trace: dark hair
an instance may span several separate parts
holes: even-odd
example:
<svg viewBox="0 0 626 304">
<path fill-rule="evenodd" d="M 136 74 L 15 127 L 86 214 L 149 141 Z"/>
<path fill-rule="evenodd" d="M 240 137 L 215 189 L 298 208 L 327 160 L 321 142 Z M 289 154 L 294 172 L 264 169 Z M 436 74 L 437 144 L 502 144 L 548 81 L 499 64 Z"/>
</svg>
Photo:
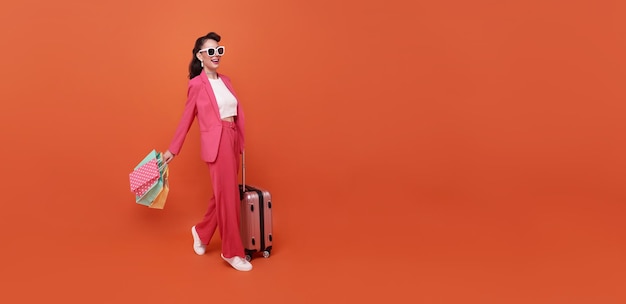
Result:
<svg viewBox="0 0 626 304">
<path fill-rule="evenodd" d="M 217 41 L 215 42 L 220 42 L 221 38 L 216 32 L 210 32 L 204 36 L 197 38 L 195 42 L 195 45 L 192 51 L 192 58 L 189 65 L 189 73 L 188 77 L 191 79 L 197 76 L 202 72 L 203 68 L 200 61 L 196 56 L 198 52 L 202 47 L 207 40 L 211 39 Z"/>
</svg>

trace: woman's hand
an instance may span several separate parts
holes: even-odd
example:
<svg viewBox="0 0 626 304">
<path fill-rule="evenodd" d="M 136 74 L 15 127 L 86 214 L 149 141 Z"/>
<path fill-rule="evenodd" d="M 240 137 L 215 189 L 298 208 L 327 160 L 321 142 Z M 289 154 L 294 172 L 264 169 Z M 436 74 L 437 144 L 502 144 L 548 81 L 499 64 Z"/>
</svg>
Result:
<svg viewBox="0 0 626 304">
<path fill-rule="evenodd" d="M 169 163 L 172 159 L 173 161 L 174 156 L 168 149 L 163 155 L 163 159 L 166 164 Z"/>
</svg>

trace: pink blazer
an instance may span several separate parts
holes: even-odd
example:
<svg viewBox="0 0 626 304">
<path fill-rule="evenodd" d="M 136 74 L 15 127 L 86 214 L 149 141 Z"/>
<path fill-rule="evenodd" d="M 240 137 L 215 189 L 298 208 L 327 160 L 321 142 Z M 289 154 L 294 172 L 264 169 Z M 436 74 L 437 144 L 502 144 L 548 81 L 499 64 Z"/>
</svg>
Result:
<svg viewBox="0 0 626 304">
<path fill-rule="evenodd" d="M 169 147 L 169 151 L 175 155 L 179 154 L 181 150 L 187 134 L 195 118 L 198 117 L 200 135 L 201 157 L 204 162 L 211 162 L 215 161 L 221 137 L 222 129 L 222 122 L 214 93 L 205 73 L 201 74 L 189 80 L 186 104 L 174 136 Z M 244 116 L 240 100 L 237 98 L 238 102 L 237 109 L 237 114 L 235 121 L 239 135 L 239 154 L 244 150 Z M 230 91 L 236 96 L 229 77 L 221 74 L 218 74 Z"/>
</svg>

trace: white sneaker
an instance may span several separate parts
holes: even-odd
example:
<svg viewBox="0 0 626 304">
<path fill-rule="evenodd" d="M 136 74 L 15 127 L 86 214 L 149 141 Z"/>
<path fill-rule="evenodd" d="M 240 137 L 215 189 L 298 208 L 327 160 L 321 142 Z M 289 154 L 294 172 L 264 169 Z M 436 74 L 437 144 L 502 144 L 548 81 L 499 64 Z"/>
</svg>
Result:
<svg viewBox="0 0 626 304">
<path fill-rule="evenodd" d="M 194 225 L 191 229 L 192 234 L 194 242 L 193 244 L 193 248 L 196 254 L 200 255 L 204 255 L 206 250 L 206 245 L 203 245 L 195 228 L 195 226 Z"/>
<path fill-rule="evenodd" d="M 221 253 L 221 257 L 226 261 L 234 268 L 237 270 L 242 271 L 248 271 L 252 270 L 252 264 L 250 263 L 245 259 L 238 256 L 237 256 L 230 258 L 225 258 Z"/>
</svg>

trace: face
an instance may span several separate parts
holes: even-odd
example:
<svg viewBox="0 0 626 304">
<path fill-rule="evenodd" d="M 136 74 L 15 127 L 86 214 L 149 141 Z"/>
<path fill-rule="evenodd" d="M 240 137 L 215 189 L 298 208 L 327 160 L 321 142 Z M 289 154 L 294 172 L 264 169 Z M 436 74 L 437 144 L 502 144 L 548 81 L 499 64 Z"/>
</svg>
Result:
<svg viewBox="0 0 626 304">
<path fill-rule="evenodd" d="M 201 51 L 197 55 L 198 59 L 203 62 L 203 66 L 211 70 L 216 70 L 219 66 L 220 61 L 221 57 L 224 53 L 224 47 L 219 45 L 215 40 L 209 39 L 203 44 Z"/>
</svg>

